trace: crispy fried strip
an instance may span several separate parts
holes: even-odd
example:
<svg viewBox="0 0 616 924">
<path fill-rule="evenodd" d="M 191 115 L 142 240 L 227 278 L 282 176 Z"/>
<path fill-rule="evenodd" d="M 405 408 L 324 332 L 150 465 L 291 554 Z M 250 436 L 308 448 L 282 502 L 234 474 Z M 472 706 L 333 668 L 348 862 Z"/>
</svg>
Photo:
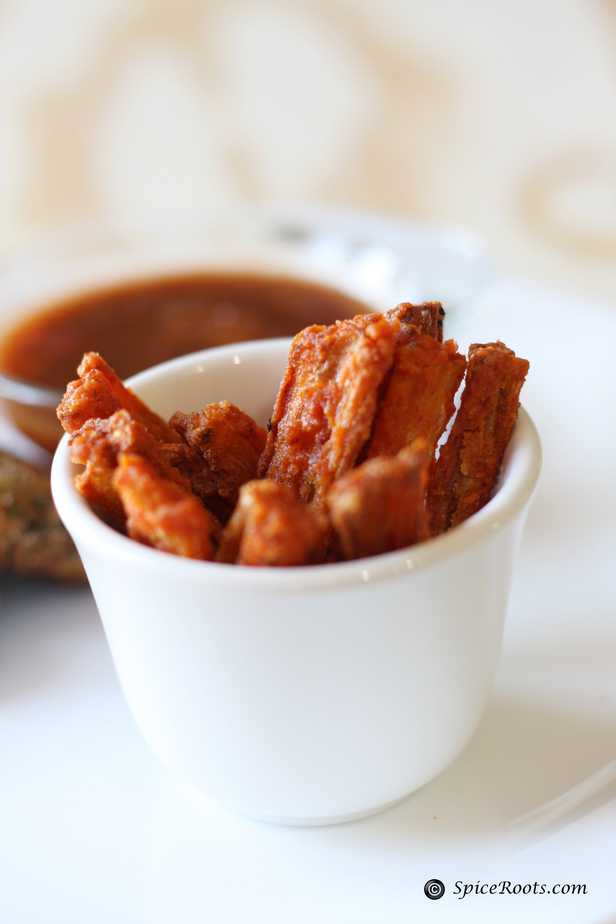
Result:
<svg viewBox="0 0 616 924">
<path fill-rule="evenodd" d="M 57 410 L 59 420 L 66 432 L 73 434 L 89 420 L 94 418 L 107 418 L 117 410 L 124 408 L 156 438 L 165 443 L 181 442 L 181 437 L 163 419 L 149 408 L 129 389 L 125 387 L 114 371 L 98 353 L 91 352 L 85 354 L 77 371 L 79 378 L 69 384 Z"/>
<path fill-rule="evenodd" d="M 122 409 L 117 411 L 108 418 L 88 420 L 72 437 L 70 441 L 72 461 L 78 464 L 85 464 L 98 452 L 106 452 L 115 462 L 120 452 L 138 453 L 156 466 L 161 474 L 188 489 L 190 485 L 189 479 L 180 472 L 169 459 L 175 459 L 178 443 L 166 444 L 156 439 L 139 420 L 134 419 L 127 410 Z"/>
<path fill-rule="evenodd" d="M 293 488 L 268 480 L 254 480 L 242 486 L 236 508 L 223 533 L 217 557 L 217 561 L 255 566 L 296 566 L 320 563 L 324 560 L 329 532 L 329 524 L 323 512 L 298 500 Z"/>
<path fill-rule="evenodd" d="M 105 418 L 111 415 L 119 406 L 110 390 L 108 381 L 101 372 L 94 370 L 82 378 L 69 382 L 64 395 L 57 409 L 57 416 L 64 430 L 69 434 L 73 434 L 90 419 Z"/>
<path fill-rule="evenodd" d="M 437 534 L 460 523 L 487 503 L 496 485 L 503 458 L 517 419 L 520 392 L 529 368 L 529 362 L 518 357 L 501 342 L 486 344 L 475 344 L 470 347 L 465 386 L 459 410 L 448 439 L 442 448 L 431 475 L 428 497 L 432 533 Z"/>
<path fill-rule="evenodd" d="M 123 508 L 113 483 L 113 477 L 115 470 L 115 464 L 98 452 L 96 457 L 86 463 L 85 469 L 75 477 L 75 487 L 101 519 L 117 530 L 123 531 L 125 527 L 125 517 Z"/>
<path fill-rule="evenodd" d="M 343 558 L 356 559 L 384 553 L 412 545 L 428 537 L 428 523 L 425 497 L 428 474 L 431 457 L 425 447 L 420 449 L 406 448 L 393 458 L 373 458 L 346 474 L 331 487 L 326 501 L 336 538 L 336 544 Z"/>
<path fill-rule="evenodd" d="M 432 337 L 442 343 L 443 337 L 443 325 L 445 314 L 444 310 L 440 302 L 426 302 L 421 304 L 401 303 L 386 313 L 388 320 L 396 319 L 401 323 L 400 342 L 404 342 L 418 334 L 421 334 Z"/>
<path fill-rule="evenodd" d="M 126 514 L 128 535 L 141 542 L 170 553 L 190 558 L 208 560 L 213 558 L 218 525 L 214 518 L 194 495 L 178 484 L 161 475 L 156 467 L 139 454 L 121 452 L 118 458 L 118 466 L 113 477 L 113 484 L 120 497 Z"/>
<path fill-rule="evenodd" d="M 464 374 L 466 362 L 464 357 L 458 353 L 456 343 L 450 340 L 443 344 L 432 337 L 424 335 L 417 335 L 408 341 L 397 346 L 393 368 L 375 419 L 372 436 L 368 447 L 367 458 L 394 455 L 418 438 L 424 439 L 430 455 L 434 453 L 436 445 L 454 411 L 454 397 Z"/>
<path fill-rule="evenodd" d="M 295 337 L 291 346 L 287 368 L 275 404 L 266 446 L 259 464 L 259 474 L 292 487 L 302 500 L 322 504 L 329 485 L 354 464 L 369 435 L 376 409 L 379 388 L 392 363 L 399 322 L 374 313 L 340 321 L 328 327 L 317 325 L 305 329 Z"/>
<path fill-rule="evenodd" d="M 208 405 L 201 411 L 190 414 L 178 412 L 171 418 L 170 425 L 179 433 L 194 452 L 194 460 L 190 468 L 199 483 L 194 486 L 206 504 L 226 519 L 237 502 L 240 487 L 256 477 L 259 458 L 265 447 L 266 433 L 254 420 L 230 402 L 224 401 Z"/>
<path fill-rule="evenodd" d="M 75 487 L 100 517 L 116 529 L 123 529 L 125 524 L 124 511 L 119 497 L 113 485 L 113 477 L 116 466 L 117 453 L 108 440 L 107 431 L 109 426 L 108 419 L 93 419 L 88 421 L 71 437 L 71 459 L 74 463 L 85 465 L 84 470 L 75 477 Z"/>
<path fill-rule="evenodd" d="M 176 444 L 162 444 L 138 421 L 133 419 L 128 411 L 122 409 L 113 413 L 109 418 L 88 420 L 71 438 L 71 458 L 74 463 L 84 465 L 86 469 L 74 479 L 77 489 L 104 520 L 117 528 L 123 528 L 125 519 L 122 504 L 113 484 L 113 478 L 119 452 L 136 452 L 144 457 L 157 468 L 161 475 L 190 491 L 190 481 L 169 461 L 169 457 L 174 458 Z"/>
</svg>

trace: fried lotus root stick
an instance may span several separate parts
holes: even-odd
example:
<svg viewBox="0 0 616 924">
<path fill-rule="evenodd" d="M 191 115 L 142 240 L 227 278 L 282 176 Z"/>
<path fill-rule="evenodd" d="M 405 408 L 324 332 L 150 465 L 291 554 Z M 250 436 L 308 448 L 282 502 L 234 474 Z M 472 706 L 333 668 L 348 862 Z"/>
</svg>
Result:
<svg viewBox="0 0 616 924">
<path fill-rule="evenodd" d="M 96 352 L 85 353 L 77 371 L 79 378 L 69 383 L 57 410 L 57 416 L 65 431 L 72 434 L 82 427 L 90 418 L 106 418 L 119 409 L 125 409 L 157 439 L 166 443 L 181 442 L 181 437 L 159 415 L 154 412 L 129 389 L 122 382 L 108 363 Z"/>
<path fill-rule="evenodd" d="M 259 474 L 293 488 L 302 500 L 321 505 L 332 482 L 353 466 L 369 436 L 376 409 L 381 384 L 392 365 L 399 322 L 373 313 L 339 321 L 330 326 L 315 325 L 300 332 L 292 342 L 286 371 L 276 399 L 266 446 L 259 464 Z"/>
<path fill-rule="evenodd" d="M 86 469 L 75 478 L 76 488 L 101 517 L 116 528 L 123 528 L 125 519 L 122 504 L 113 483 L 113 478 L 119 452 L 135 452 L 143 456 L 154 465 L 162 475 L 190 490 L 190 481 L 172 463 L 177 455 L 178 444 L 164 444 L 155 439 L 142 423 L 132 418 L 127 410 L 119 410 L 106 419 L 89 419 L 71 438 L 71 458 L 74 463 L 84 465 Z"/>
<path fill-rule="evenodd" d="M 465 386 L 459 410 L 450 433 L 431 474 L 428 497 L 432 534 L 438 534 L 460 523 L 485 505 L 491 496 L 497 481 L 504 455 L 517 420 L 520 392 L 529 368 L 528 360 L 519 358 L 501 342 L 485 344 L 475 344 L 470 347 Z"/>
<path fill-rule="evenodd" d="M 85 468 L 75 478 L 74 483 L 77 490 L 88 503 L 99 517 L 115 529 L 124 530 L 125 524 L 125 517 L 122 504 L 113 483 L 113 478 L 116 467 L 115 455 L 107 444 L 100 441 L 92 450 L 89 456 L 84 462 Z M 73 456 L 73 461 L 81 461 L 85 456 L 80 454 L 81 458 Z"/>
<path fill-rule="evenodd" d="M 405 448 L 397 456 L 389 458 L 380 457 L 369 460 L 340 478 L 328 492 L 327 504 L 338 550 L 344 559 L 356 559 L 376 555 L 410 546 L 428 537 L 429 533 L 426 503 L 426 488 L 431 458 L 426 448 L 418 443 L 418 448 Z"/>
<path fill-rule="evenodd" d="M 418 438 L 423 439 L 430 454 L 434 454 L 436 445 L 454 411 L 454 398 L 464 374 L 466 359 L 458 353 L 455 341 L 440 342 L 430 336 L 418 335 L 397 347 L 392 371 L 376 415 L 371 439 L 368 447 L 367 458 L 394 455 Z"/>
<path fill-rule="evenodd" d="M 209 560 L 213 559 L 219 526 L 212 514 L 206 510 L 196 496 L 177 483 L 161 475 L 155 466 L 139 454 L 121 452 L 118 458 L 118 466 L 113 477 L 113 484 L 121 499 L 126 515 L 128 536 L 138 541 L 169 553 L 194 559 Z"/>
<path fill-rule="evenodd" d="M 224 519 L 228 518 L 237 501 L 240 487 L 247 482 L 256 478 L 258 462 L 265 446 L 266 432 L 253 419 L 227 400 L 208 405 L 201 411 L 189 414 L 178 412 L 171 418 L 170 423 L 194 452 L 195 460 L 188 470 L 200 476 L 200 483 L 193 485 L 206 504 Z"/>
<path fill-rule="evenodd" d="M 223 533 L 217 557 L 217 561 L 254 566 L 297 566 L 321 563 L 324 559 L 329 535 L 329 523 L 323 512 L 300 501 L 291 487 L 268 480 L 254 480 L 242 486 L 236 508 Z"/>
<path fill-rule="evenodd" d="M 396 319 L 400 322 L 401 328 L 399 341 L 404 342 L 417 334 L 421 334 L 432 337 L 442 343 L 443 338 L 443 324 L 445 316 L 445 312 L 440 302 L 426 302 L 421 304 L 401 303 L 386 313 L 386 317 L 391 320 Z"/>
</svg>

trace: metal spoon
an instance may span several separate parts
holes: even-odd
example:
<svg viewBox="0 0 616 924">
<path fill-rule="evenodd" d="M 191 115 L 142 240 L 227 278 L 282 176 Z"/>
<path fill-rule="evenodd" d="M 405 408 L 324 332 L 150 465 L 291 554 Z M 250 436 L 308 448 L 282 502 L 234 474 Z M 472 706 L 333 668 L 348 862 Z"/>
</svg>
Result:
<svg viewBox="0 0 616 924">
<path fill-rule="evenodd" d="M 56 408 L 62 396 L 61 392 L 51 388 L 26 382 L 0 372 L 0 397 L 9 400 L 28 406 Z"/>
</svg>

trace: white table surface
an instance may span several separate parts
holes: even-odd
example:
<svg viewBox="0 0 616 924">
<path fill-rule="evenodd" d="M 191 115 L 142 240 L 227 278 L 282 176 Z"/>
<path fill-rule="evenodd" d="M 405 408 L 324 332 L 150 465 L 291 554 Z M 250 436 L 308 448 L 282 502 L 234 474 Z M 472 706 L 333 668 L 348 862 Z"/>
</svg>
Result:
<svg viewBox="0 0 616 924">
<path fill-rule="evenodd" d="M 205 802 L 196 804 L 169 779 L 142 742 L 122 697 L 90 592 L 2 583 L 0 595 L 0 923 L 60 922 L 64 924 L 157 924 L 161 922 L 371 922 L 521 920 L 563 924 L 616 924 L 616 611 L 613 574 L 616 531 L 616 489 L 614 485 L 616 366 L 616 310 L 608 305 L 570 300 L 517 281 L 494 285 L 472 312 L 450 319 L 449 332 L 464 341 L 501 338 L 533 362 L 523 401 L 539 426 L 545 449 L 544 472 L 526 532 L 512 596 L 503 655 L 491 704 L 475 738 L 461 757 L 442 776 L 391 811 L 363 822 L 322 829 L 274 828 L 239 819 Z M 502 881 L 587 883 L 588 894 L 580 896 L 472 896 L 460 902 L 452 893 L 455 881 Z M 431 903 L 422 894 L 425 879 L 444 879 L 448 892 L 443 900 Z"/>
</svg>

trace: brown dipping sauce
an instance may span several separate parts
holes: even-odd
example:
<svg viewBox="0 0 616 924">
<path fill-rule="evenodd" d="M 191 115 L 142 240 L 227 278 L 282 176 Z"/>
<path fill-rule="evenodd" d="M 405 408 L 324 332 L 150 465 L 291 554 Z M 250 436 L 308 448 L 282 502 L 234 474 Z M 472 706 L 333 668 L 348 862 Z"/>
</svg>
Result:
<svg viewBox="0 0 616 924">
<path fill-rule="evenodd" d="M 63 390 L 67 382 L 74 378 L 83 353 L 92 350 L 100 352 L 123 378 L 163 361 L 201 349 L 240 341 L 292 335 L 309 324 L 326 323 L 369 310 L 366 305 L 330 287 L 293 277 L 242 273 L 205 273 L 200 273 L 136 280 L 75 295 L 53 304 L 26 319 L 6 335 L 0 345 L 0 370 L 18 378 Z M 50 411 L 12 407 L 12 414 L 18 426 L 43 445 L 52 449 L 59 435 Z"/>
</svg>

